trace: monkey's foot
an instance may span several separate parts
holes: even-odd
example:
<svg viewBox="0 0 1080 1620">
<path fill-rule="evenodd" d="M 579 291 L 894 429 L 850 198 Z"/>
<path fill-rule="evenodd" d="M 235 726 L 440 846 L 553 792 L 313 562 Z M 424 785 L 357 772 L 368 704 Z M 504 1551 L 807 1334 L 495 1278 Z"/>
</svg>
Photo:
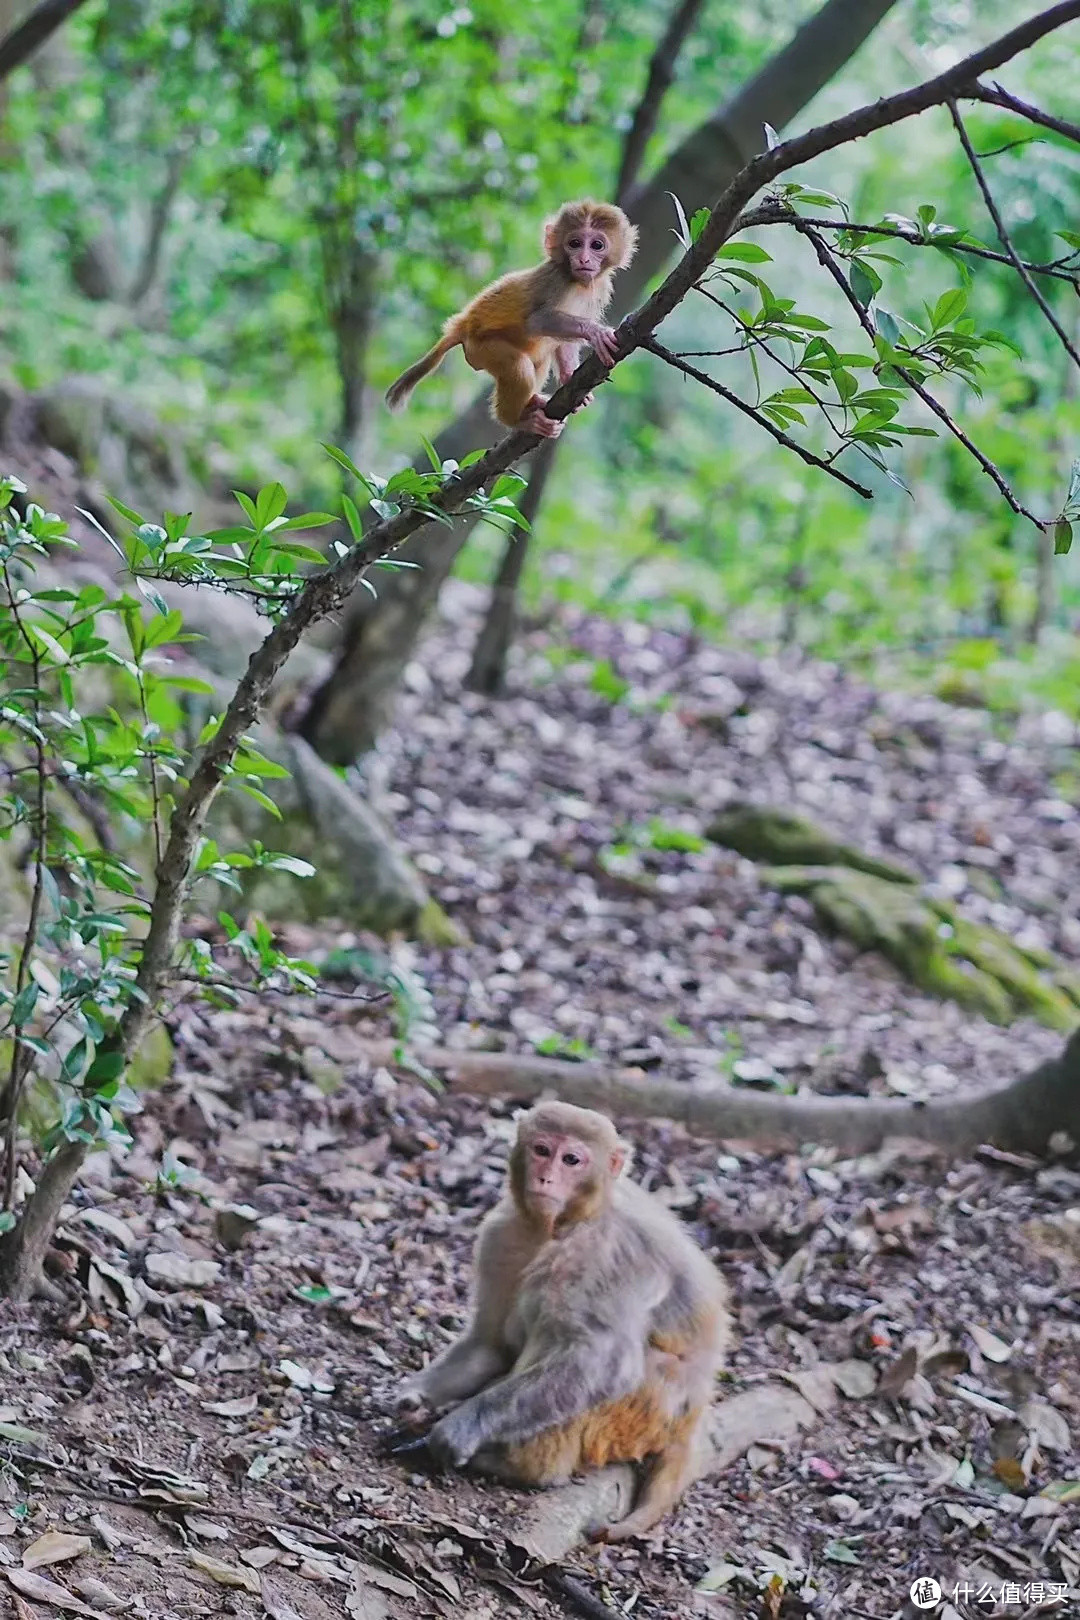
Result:
<svg viewBox="0 0 1080 1620">
<path fill-rule="evenodd" d="M 652 1514 L 640 1514 L 633 1512 L 624 1519 L 615 1523 L 599 1527 L 590 1533 L 589 1539 L 595 1543 L 613 1543 L 630 1540 L 644 1536 L 656 1524 L 656 1516 Z"/>
<path fill-rule="evenodd" d="M 522 414 L 516 426 L 527 431 L 535 433 L 544 438 L 556 438 L 562 433 L 564 424 L 562 420 L 557 420 L 548 416 L 544 410 L 545 400 L 535 395 L 533 400 Z"/>
</svg>

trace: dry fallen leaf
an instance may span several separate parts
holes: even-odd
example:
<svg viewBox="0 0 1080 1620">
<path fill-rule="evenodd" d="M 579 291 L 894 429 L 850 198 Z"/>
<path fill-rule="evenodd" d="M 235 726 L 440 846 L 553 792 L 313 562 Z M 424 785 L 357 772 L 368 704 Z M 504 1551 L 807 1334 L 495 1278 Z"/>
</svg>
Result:
<svg viewBox="0 0 1080 1620">
<path fill-rule="evenodd" d="M 229 1587 L 240 1588 L 256 1593 L 260 1593 L 260 1582 L 256 1571 L 229 1564 L 197 1551 L 189 1551 L 189 1560 L 193 1566 L 219 1584 Z"/>
<path fill-rule="evenodd" d="M 146 1273 L 157 1283 L 176 1288 L 197 1288 L 210 1286 L 220 1278 L 222 1265 L 214 1260 L 194 1259 L 172 1250 L 147 1254 L 145 1261 Z"/>
<path fill-rule="evenodd" d="M 94 1606 L 110 1613 L 119 1613 L 131 1607 L 133 1603 L 132 1599 L 120 1597 L 109 1588 L 105 1583 L 93 1576 L 88 1576 L 78 1581 L 75 1586 L 79 1594 Z"/>
<path fill-rule="evenodd" d="M 48 1604 L 63 1611 L 83 1617 L 87 1620 L 107 1620 L 101 1611 L 91 1607 L 75 1596 L 66 1588 L 31 1571 L 20 1568 L 10 1568 L 5 1571 L 8 1580 L 16 1590 L 37 1603 Z"/>
<path fill-rule="evenodd" d="M 22 1564 L 25 1569 L 30 1570 L 51 1566 L 77 1557 L 91 1550 L 92 1544 L 90 1537 L 51 1530 L 45 1533 L 25 1548 L 22 1555 Z"/>
<path fill-rule="evenodd" d="M 221 1401 L 201 1403 L 203 1410 L 209 1413 L 226 1417 L 242 1417 L 250 1415 L 256 1411 L 258 1404 L 258 1397 L 256 1393 L 251 1394 Z"/>
<path fill-rule="evenodd" d="M 1009 1360 L 1012 1354 L 1012 1347 L 993 1333 L 977 1324 L 968 1324 L 967 1331 L 982 1355 L 991 1362 L 1001 1364 Z"/>
<path fill-rule="evenodd" d="M 263 1579 L 261 1586 L 262 1603 L 268 1620 L 302 1620 L 301 1616 L 267 1580 Z"/>
</svg>

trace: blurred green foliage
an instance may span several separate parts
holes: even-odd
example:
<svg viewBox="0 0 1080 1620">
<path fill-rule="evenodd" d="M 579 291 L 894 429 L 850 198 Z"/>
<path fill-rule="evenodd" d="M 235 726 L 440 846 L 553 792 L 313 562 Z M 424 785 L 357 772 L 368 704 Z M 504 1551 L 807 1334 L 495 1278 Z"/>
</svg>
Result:
<svg viewBox="0 0 1080 1620">
<path fill-rule="evenodd" d="M 671 12 L 660 0 L 471 0 L 117 0 L 89 5 L 7 89 L 0 174 L 0 373 L 31 389 L 76 371 L 103 376 L 209 444 L 237 482 L 285 478 L 308 505 L 324 504 L 334 485 L 318 439 L 350 435 L 387 474 L 474 395 L 475 379 L 456 355 L 394 423 L 379 405 L 382 386 L 485 278 L 532 258 L 544 212 L 573 192 L 609 193 L 651 52 Z M 717 399 L 642 353 L 623 367 L 566 436 L 532 548 L 527 591 L 772 648 L 793 647 L 1008 708 L 1025 698 L 1078 711 L 1075 631 L 1080 592 L 1075 554 L 1039 564 L 1040 536 L 1006 507 L 973 461 L 949 438 L 913 439 L 886 454 L 906 491 L 875 475 L 868 504 L 791 458 Z M 938 391 L 1030 508 L 1051 517 L 1062 508 L 1080 438 L 1079 379 L 1017 277 L 999 264 L 959 261 L 899 242 L 869 268 L 881 276 L 880 302 L 902 323 L 963 285 L 977 330 L 1000 330 L 1023 352 L 985 350 L 978 398 L 952 377 Z M 943 110 L 813 164 L 798 179 L 847 198 L 854 220 L 931 216 L 997 247 L 971 174 Z M 905 0 L 799 121 L 801 128 L 922 78 L 1016 22 L 1006 0 Z M 1061 257 L 1078 216 L 1080 156 L 1058 137 L 981 106 L 967 120 L 1019 252 L 1037 263 Z M 708 0 L 665 104 L 644 172 L 743 83 L 814 8 Z M 755 233 L 770 291 L 831 323 L 837 347 L 857 347 L 859 326 L 800 238 L 773 227 Z M 1063 30 L 1003 74 L 1012 91 L 1064 114 L 1080 56 L 1075 30 Z M 693 297 L 664 325 L 663 341 L 676 351 L 720 348 L 729 329 L 719 312 Z M 500 541 L 489 533 L 470 544 L 463 571 L 487 578 Z M 755 380 L 743 355 L 712 363 L 727 383 L 754 398 Z M 1065 326 L 1078 330 L 1072 289 L 1046 283 Z M 89 297 L 88 258 L 114 273 L 108 297 Z M 615 701 L 617 672 L 595 676 Z M 754 287 L 731 300 L 752 311 Z"/>
</svg>

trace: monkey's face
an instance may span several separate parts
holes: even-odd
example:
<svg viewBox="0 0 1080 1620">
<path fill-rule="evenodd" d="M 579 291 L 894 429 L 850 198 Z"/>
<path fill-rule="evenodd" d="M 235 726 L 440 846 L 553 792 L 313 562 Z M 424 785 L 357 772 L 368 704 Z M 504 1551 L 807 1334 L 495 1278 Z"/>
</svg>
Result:
<svg viewBox="0 0 1080 1620">
<path fill-rule="evenodd" d="M 564 247 L 569 274 L 574 280 L 588 285 L 608 267 L 610 246 L 607 234 L 587 221 L 584 227 L 570 230 L 565 238 Z"/>
</svg>

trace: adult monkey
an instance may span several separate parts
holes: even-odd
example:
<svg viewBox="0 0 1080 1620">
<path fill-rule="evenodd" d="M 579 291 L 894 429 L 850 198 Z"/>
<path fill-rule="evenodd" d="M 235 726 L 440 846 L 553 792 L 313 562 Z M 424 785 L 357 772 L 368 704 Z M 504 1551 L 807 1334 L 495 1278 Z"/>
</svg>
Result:
<svg viewBox="0 0 1080 1620">
<path fill-rule="evenodd" d="M 401 409 L 419 381 L 437 368 L 452 349 L 461 344 L 468 364 L 494 378 L 493 415 L 506 427 L 523 427 L 544 437 L 558 437 L 564 423 L 545 414 L 546 397 L 540 392 L 554 363 L 560 383 L 565 382 L 577 368 L 580 343 L 588 342 L 607 366 L 618 358 L 617 334 L 599 321 L 611 298 L 614 273 L 631 262 L 638 234 L 620 207 L 586 199 L 565 204 L 543 225 L 544 261 L 533 269 L 509 273 L 488 286 L 446 322 L 442 339 L 389 387 L 385 398 L 391 411 Z"/>
<path fill-rule="evenodd" d="M 475 1251 L 473 1316 L 465 1335 L 398 1391 L 400 1407 L 456 1405 L 429 1430 L 426 1444 L 438 1462 L 460 1468 L 469 1463 L 512 1482 L 537 1485 L 563 1484 L 574 1472 L 615 1462 L 647 1462 L 638 1502 L 627 1518 L 599 1533 L 606 1540 L 622 1540 L 649 1530 L 691 1483 L 715 1376 L 731 1334 L 727 1289 L 716 1270 L 673 1215 L 621 1174 L 628 1150 L 604 1114 L 552 1101 L 532 1109 L 520 1119 L 503 1199 L 481 1224 Z"/>
</svg>

